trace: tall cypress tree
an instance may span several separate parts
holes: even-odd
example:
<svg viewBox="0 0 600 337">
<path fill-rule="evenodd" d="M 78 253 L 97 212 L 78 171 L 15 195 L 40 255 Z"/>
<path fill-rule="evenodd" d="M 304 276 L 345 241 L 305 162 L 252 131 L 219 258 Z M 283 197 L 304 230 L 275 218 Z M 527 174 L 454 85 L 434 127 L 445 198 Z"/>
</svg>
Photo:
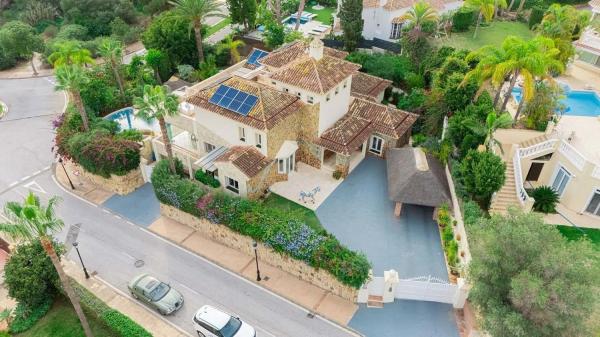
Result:
<svg viewBox="0 0 600 337">
<path fill-rule="evenodd" d="M 343 32 L 344 43 L 345 47 L 348 51 L 352 51 L 356 49 L 360 40 L 362 37 L 363 23 L 362 16 L 363 4 L 362 0 L 342 0 L 342 3 L 339 15 Z"/>
</svg>

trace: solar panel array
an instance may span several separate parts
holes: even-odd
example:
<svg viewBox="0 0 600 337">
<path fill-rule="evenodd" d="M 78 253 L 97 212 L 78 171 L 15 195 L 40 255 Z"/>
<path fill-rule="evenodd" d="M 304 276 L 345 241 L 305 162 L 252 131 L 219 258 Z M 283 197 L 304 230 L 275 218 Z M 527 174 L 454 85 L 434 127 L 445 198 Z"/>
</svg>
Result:
<svg viewBox="0 0 600 337">
<path fill-rule="evenodd" d="M 268 52 L 258 49 L 255 48 L 252 52 L 248 57 L 247 62 L 248 64 L 252 64 L 257 66 L 261 66 L 260 65 L 258 62 L 260 59 L 269 54 Z"/>
<path fill-rule="evenodd" d="M 219 87 L 209 100 L 209 102 L 247 117 L 248 114 L 256 104 L 258 100 L 257 96 L 253 95 L 225 85 L 220 85 Z"/>
</svg>

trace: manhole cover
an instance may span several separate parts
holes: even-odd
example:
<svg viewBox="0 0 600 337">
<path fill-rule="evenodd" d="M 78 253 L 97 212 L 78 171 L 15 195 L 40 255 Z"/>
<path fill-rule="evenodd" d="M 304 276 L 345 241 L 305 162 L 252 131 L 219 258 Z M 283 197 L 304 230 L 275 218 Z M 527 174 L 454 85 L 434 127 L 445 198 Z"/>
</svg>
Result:
<svg viewBox="0 0 600 337">
<path fill-rule="evenodd" d="M 139 268 L 143 266 L 144 266 L 144 261 L 142 260 L 136 260 L 134 264 L 135 266 L 135 267 Z"/>
</svg>

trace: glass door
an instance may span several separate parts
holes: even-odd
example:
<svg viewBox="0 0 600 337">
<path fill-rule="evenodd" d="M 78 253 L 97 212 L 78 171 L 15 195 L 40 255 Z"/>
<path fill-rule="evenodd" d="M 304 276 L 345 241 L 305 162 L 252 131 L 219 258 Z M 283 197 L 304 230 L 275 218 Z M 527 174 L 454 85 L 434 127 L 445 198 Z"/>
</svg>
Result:
<svg viewBox="0 0 600 337">
<path fill-rule="evenodd" d="M 586 212 L 589 213 L 593 214 L 597 216 L 600 216 L 600 190 L 596 190 L 593 195 L 586 209 Z"/>
<path fill-rule="evenodd" d="M 557 192 L 559 196 L 562 196 L 568 182 L 569 182 L 571 175 L 567 170 L 562 167 L 560 167 L 556 175 L 552 184 L 552 188 Z"/>
</svg>

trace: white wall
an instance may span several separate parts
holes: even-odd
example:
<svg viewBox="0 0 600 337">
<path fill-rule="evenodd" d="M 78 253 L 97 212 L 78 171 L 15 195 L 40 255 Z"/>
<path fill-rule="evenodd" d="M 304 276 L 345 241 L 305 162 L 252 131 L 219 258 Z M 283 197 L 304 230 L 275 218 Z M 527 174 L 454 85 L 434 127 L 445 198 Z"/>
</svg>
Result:
<svg viewBox="0 0 600 337">
<path fill-rule="evenodd" d="M 252 146 L 256 146 L 255 139 L 257 133 L 262 135 L 262 148 L 257 148 L 263 155 L 267 156 L 267 137 L 266 133 L 262 131 L 230 119 L 213 112 L 203 109 L 195 107 L 196 115 L 196 124 L 213 133 L 219 137 L 208 137 L 204 132 L 197 132 L 198 143 L 198 147 L 202 149 L 205 141 L 217 146 L 221 145 L 229 147 L 237 145 Z M 246 138 L 245 142 L 241 141 L 239 137 L 239 127 L 244 127 Z M 217 141 L 222 139 L 222 143 Z M 218 143 L 212 143 L 216 141 Z"/>
<path fill-rule="evenodd" d="M 247 196 L 247 187 L 246 185 L 248 178 L 232 164 L 227 162 L 216 162 L 215 164 L 218 169 L 218 179 L 221 184 L 221 188 L 228 193 L 238 196 L 245 197 Z M 233 179 L 238 181 L 239 191 L 239 195 L 233 192 L 226 188 L 227 186 L 227 181 L 226 177 L 229 177 Z"/>
</svg>

